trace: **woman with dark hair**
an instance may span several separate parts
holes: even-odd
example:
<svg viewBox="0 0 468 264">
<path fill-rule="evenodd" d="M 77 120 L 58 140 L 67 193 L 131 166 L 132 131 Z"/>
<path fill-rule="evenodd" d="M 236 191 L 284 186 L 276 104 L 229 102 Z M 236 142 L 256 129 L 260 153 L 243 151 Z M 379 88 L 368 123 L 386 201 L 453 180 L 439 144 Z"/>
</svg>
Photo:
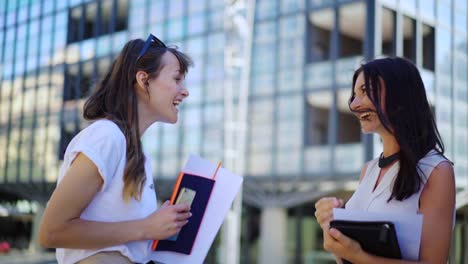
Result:
<svg viewBox="0 0 468 264">
<path fill-rule="evenodd" d="M 374 60 L 364 64 L 353 75 L 353 86 L 349 106 L 360 122 L 363 133 L 377 133 L 381 137 L 383 145 L 383 153 L 377 158 L 366 163 L 361 170 L 359 186 L 346 205 L 346 209 L 352 209 L 377 212 L 412 213 L 423 213 L 423 224 L 419 259 L 419 263 L 446 263 L 448 258 L 455 213 L 455 179 L 452 164 L 444 155 L 444 147 L 433 117 L 426 95 L 424 86 L 418 69 L 408 60 L 395 57 Z M 345 259 L 355 263 L 414 263 L 409 261 L 382 258 L 363 251 L 359 243 L 347 237 L 334 228 L 329 229 L 329 223 L 333 218 L 333 208 L 343 207 L 343 200 L 332 197 L 319 199 L 316 205 L 316 217 L 323 230 L 324 238 L 324 248 L 335 255 L 338 260 Z"/>
<path fill-rule="evenodd" d="M 178 106 L 189 94 L 184 85 L 185 76 L 192 63 L 189 57 L 175 48 L 167 46 L 151 34 L 146 42 L 140 39 L 130 40 L 123 48 L 103 80 L 99 84 L 96 90 L 87 100 L 84 106 L 84 118 L 94 122 L 73 138 L 66 150 L 56 187 L 45 210 L 39 230 L 39 241 L 45 247 L 57 248 L 56 255 L 59 264 L 78 263 L 146 263 L 151 260 L 151 240 L 167 238 L 179 232 L 191 216 L 189 205 L 171 205 L 166 201 L 158 210 L 156 195 L 153 185 L 153 179 L 150 160 L 143 150 L 140 138 L 147 128 L 155 122 L 175 123 L 178 118 Z"/>
</svg>

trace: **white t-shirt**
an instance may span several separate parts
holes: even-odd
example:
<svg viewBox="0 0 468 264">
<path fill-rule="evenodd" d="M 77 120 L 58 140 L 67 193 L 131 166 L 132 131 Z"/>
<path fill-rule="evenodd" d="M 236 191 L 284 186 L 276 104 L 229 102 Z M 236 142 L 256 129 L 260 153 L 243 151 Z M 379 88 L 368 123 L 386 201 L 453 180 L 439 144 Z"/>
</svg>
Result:
<svg viewBox="0 0 468 264">
<path fill-rule="evenodd" d="M 126 160 L 126 141 L 124 135 L 116 124 L 108 120 L 103 119 L 94 122 L 73 138 L 66 150 L 63 164 L 60 170 L 57 185 L 62 180 L 70 165 L 80 152 L 87 156 L 97 167 L 104 183 L 102 188 L 95 196 L 79 217 L 83 219 L 104 222 L 115 222 L 142 219 L 154 212 L 157 208 L 156 194 L 153 185 L 153 179 L 151 173 L 150 159 L 145 155 L 146 184 L 140 201 L 133 199 L 127 202 L 123 200 L 123 176 Z M 139 241 L 97 250 L 87 250 L 58 248 L 55 253 L 59 264 L 72 264 L 101 251 L 119 251 L 134 262 L 145 263 L 150 260 L 151 247 L 151 241 Z"/>
</svg>

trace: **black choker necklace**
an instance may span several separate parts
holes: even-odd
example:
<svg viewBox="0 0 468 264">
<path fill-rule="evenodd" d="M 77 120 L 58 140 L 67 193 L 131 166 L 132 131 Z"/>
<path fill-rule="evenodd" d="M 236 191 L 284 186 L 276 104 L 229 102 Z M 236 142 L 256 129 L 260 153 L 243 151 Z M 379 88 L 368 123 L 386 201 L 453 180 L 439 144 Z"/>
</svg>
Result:
<svg viewBox="0 0 468 264">
<path fill-rule="evenodd" d="M 383 157 L 383 153 L 382 152 L 379 158 L 378 165 L 381 169 L 382 168 L 386 167 L 395 161 L 399 159 L 399 152 L 397 152 L 387 157 Z"/>
</svg>

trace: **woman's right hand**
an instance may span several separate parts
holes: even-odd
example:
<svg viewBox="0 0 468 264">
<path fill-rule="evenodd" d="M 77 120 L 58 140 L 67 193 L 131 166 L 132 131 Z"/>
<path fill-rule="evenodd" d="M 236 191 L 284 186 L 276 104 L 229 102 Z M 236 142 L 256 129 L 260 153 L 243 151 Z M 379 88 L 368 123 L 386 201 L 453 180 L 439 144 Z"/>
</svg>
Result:
<svg viewBox="0 0 468 264">
<path fill-rule="evenodd" d="M 328 229 L 330 221 L 333 220 L 333 208 L 339 208 L 343 206 L 344 204 L 343 200 L 335 197 L 324 197 L 319 200 L 315 205 L 316 210 L 315 212 L 315 216 L 322 229 Z"/>
<path fill-rule="evenodd" d="M 178 233 L 184 225 L 188 223 L 188 218 L 191 217 L 190 208 L 187 204 L 170 205 L 168 200 L 166 201 L 153 213 L 143 220 L 144 222 L 144 238 L 148 240 L 158 240 L 165 239 L 174 235 Z"/>
</svg>

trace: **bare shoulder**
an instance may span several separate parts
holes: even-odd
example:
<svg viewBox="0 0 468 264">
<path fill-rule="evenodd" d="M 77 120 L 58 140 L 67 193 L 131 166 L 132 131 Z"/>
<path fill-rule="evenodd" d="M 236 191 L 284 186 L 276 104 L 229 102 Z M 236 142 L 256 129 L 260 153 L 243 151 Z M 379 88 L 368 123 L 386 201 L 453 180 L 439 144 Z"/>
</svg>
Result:
<svg viewBox="0 0 468 264">
<path fill-rule="evenodd" d="M 448 186 L 446 184 L 451 182 L 452 180 L 454 183 L 454 169 L 452 165 L 449 161 L 442 161 L 435 167 L 434 168 L 429 176 L 428 180 L 426 184 L 427 185 L 426 187 L 432 188 L 433 185 L 438 184 L 442 184 L 446 186 Z"/>
<path fill-rule="evenodd" d="M 421 206 L 427 201 L 433 204 L 443 203 L 447 203 L 451 204 L 455 197 L 455 181 L 454 170 L 452 164 L 448 161 L 443 161 L 438 164 L 432 171 L 424 188 L 421 195 Z"/>
</svg>

